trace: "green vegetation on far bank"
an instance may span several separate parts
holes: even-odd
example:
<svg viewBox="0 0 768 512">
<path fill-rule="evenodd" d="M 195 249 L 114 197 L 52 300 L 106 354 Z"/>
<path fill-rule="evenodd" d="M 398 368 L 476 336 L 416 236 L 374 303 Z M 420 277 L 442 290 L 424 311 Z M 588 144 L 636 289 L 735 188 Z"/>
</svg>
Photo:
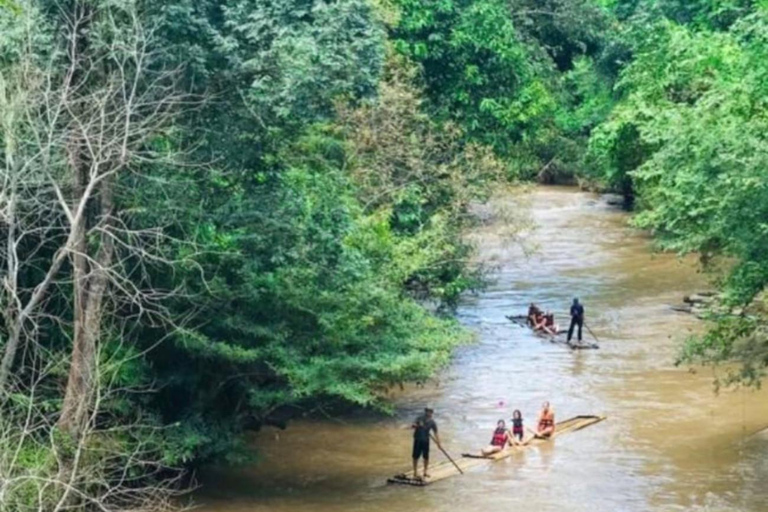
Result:
<svg viewBox="0 0 768 512">
<path fill-rule="evenodd" d="M 635 225 L 652 231 L 661 248 L 683 254 L 696 252 L 723 292 L 724 305 L 741 312 L 740 316 L 712 317 L 716 325 L 708 335 L 689 341 L 679 362 L 697 364 L 740 363 L 724 373 L 719 384 L 740 383 L 759 385 L 768 366 L 768 333 L 764 291 L 768 282 L 768 161 L 768 58 L 768 6 L 763 2 L 737 1 L 661 2 L 615 8 L 624 15 L 622 38 L 631 50 L 632 59 L 619 72 L 615 87 L 616 104 L 607 119 L 592 132 L 587 160 L 593 163 L 588 176 L 631 197 L 636 208 Z"/>
</svg>

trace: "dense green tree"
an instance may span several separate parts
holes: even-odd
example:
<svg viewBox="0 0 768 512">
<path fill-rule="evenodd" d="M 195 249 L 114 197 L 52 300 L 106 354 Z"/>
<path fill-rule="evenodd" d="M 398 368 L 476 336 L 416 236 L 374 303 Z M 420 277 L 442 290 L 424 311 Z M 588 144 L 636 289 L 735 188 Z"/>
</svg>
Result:
<svg viewBox="0 0 768 512">
<path fill-rule="evenodd" d="M 593 0 L 547 0 L 543 1 L 525 0 L 509 0 L 509 10 L 513 24 L 527 42 L 529 51 L 535 54 L 544 51 L 551 60 L 557 70 L 564 72 L 572 69 L 576 60 L 583 55 L 594 56 L 599 54 L 606 42 L 607 36 L 605 32 L 609 30 L 612 19 L 609 12 Z"/>
<path fill-rule="evenodd" d="M 26 462 L 0 457 L 0 477 L 19 482 L 1 498 L 16 510 L 44 508 L 42 501 L 98 502 L 101 509 L 147 506 L 143 501 L 167 497 L 169 467 L 243 455 L 235 448 L 243 432 L 327 405 L 348 404 L 387 409 L 386 394 L 393 385 L 426 379 L 449 360 L 452 348 L 469 338 L 456 322 L 425 303 L 447 306 L 480 281 L 469 264 L 473 249 L 462 238 L 469 201 L 486 198 L 502 168 L 489 149 L 466 143 L 460 129 L 436 122 L 425 112 L 413 72 L 384 74 L 386 13 L 364 1 L 207 2 L 131 3 L 75 1 L 62 6 L 31 0 L 2 10 L 0 44 L 0 111 L 4 189 L 0 195 L 3 279 L 10 284 L 0 298 L 5 312 L 0 337 L 8 386 L 1 386 L 0 445 L 22 445 Z M 132 476 L 124 501 L 112 500 L 111 470 L 128 465 Z M 103 153 L 94 129 L 110 135 L 135 122 L 140 130 L 104 147 L 125 149 Z M 137 91 L 152 100 L 133 108 L 102 109 L 102 124 L 85 115 L 107 105 L 121 105 Z M 38 487 L 71 474 L 79 493 L 70 497 L 67 486 Z M 34 151 L 40 133 L 53 134 L 52 151 Z M 30 325 L 24 304 L 31 297 L 38 301 L 33 330 Z M 35 208 L 35 215 L 19 213 L 17 196 Z M 366 146 L 364 126 L 376 133 L 378 144 Z M 69 214 L 65 204 L 75 204 L 87 222 Z M 33 416 L 33 433 L 15 427 Z M 73 102 L 58 110 L 56 100 L 73 94 Z M 146 92 L 173 99 L 173 110 Z M 74 225 L 76 248 L 68 242 L 68 222 Z M 30 233 L 18 234 L 16 217 Z M 389 169 L 393 179 L 375 180 Z M 92 453 L 110 453 L 99 463 Z"/>
<path fill-rule="evenodd" d="M 768 283 L 768 194 L 765 186 L 768 79 L 768 17 L 765 2 L 742 0 L 344 0 L 212 1 L 0 0 L 0 264 L 2 320 L 0 332 L 0 480 L 5 508 L 20 510 L 87 503 L 108 510 L 147 505 L 169 495 L 169 466 L 243 457 L 242 433 L 268 424 L 284 426 L 293 416 L 340 405 L 388 409 L 387 392 L 401 383 L 429 379 L 468 336 L 448 314 L 463 292 L 482 286 L 482 272 L 471 264 L 473 248 L 463 235 L 473 226 L 470 204 L 487 199 L 505 178 L 563 182 L 575 178 L 623 193 L 637 208 L 634 224 L 652 231 L 662 249 L 697 254 L 718 277 L 730 315 L 720 315 L 712 331 L 687 345 L 681 361 L 710 363 L 741 362 L 728 381 L 759 382 L 768 366 L 766 287 Z M 131 501 L 112 500 L 112 470 L 129 464 Z M 69 476 L 81 492 L 73 497 L 66 486 L 39 484 Z"/>
<path fill-rule="evenodd" d="M 653 230 L 661 247 L 681 253 L 699 253 L 706 267 L 718 272 L 725 304 L 754 316 L 721 319 L 718 327 L 701 339 L 692 341 L 684 353 L 683 361 L 706 362 L 742 361 L 742 370 L 729 376 L 729 380 L 742 378 L 757 384 L 768 361 L 765 348 L 765 314 L 759 306 L 759 295 L 768 283 L 765 219 L 768 215 L 765 184 L 766 82 L 768 71 L 765 58 L 768 27 L 765 12 L 760 10 L 733 23 L 727 32 L 665 20 L 635 27 L 634 60 L 625 68 L 617 86 L 623 97 L 609 117 L 592 135 L 591 148 L 598 176 L 611 186 L 637 198 L 638 214 L 635 218 L 636 225 Z"/>
<path fill-rule="evenodd" d="M 527 128 L 533 125 L 553 107 L 553 100 L 545 84 L 537 77 L 519 32 L 509 14 L 508 4 L 501 0 L 443 2 L 431 0 L 399 0 L 396 4 L 402 12 L 399 23 L 393 32 L 396 48 L 402 53 L 422 64 L 427 91 L 433 106 L 441 117 L 458 122 L 473 138 L 492 145 L 503 152 L 512 142 L 521 140 Z"/>
<path fill-rule="evenodd" d="M 633 17 L 647 19 L 662 17 L 681 24 L 696 26 L 702 28 L 727 29 L 739 18 L 749 14 L 755 6 L 760 5 L 761 1 L 751 0 L 608 0 L 620 19 L 629 19 Z"/>
<path fill-rule="evenodd" d="M 333 2 L 306 0 L 283 0 L 267 3 L 250 0 L 232 0 L 224 2 L 182 0 L 150 5 L 152 16 L 168 46 L 168 57 L 187 70 L 187 86 L 207 98 L 206 107 L 190 112 L 184 135 L 199 149 L 203 158 L 221 162 L 227 170 L 275 170 L 275 155 L 284 141 L 292 141 L 309 123 L 333 117 L 335 97 L 342 96 L 358 98 L 372 95 L 375 91 L 384 57 L 384 29 L 374 8 L 364 0 Z"/>
<path fill-rule="evenodd" d="M 193 321 L 148 355 L 155 374 L 163 383 L 157 406 L 167 422 L 184 424 L 169 441 L 183 458 L 199 460 L 239 453 L 231 448 L 244 429 L 257 429 L 266 424 L 283 426 L 289 418 L 321 406 L 347 403 L 386 409 L 386 390 L 404 382 L 425 380 L 447 361 L 453 347 L 468 338 L 452 320 L 430 314 L 416 299 L 450 303 L 479 282 L 468 266 L 472 251 L 461 238 L 470 200 L 483 199 L 503 169 L 488 150 L 462 145 L 458 136 L 446 136 L 419 108 L 420 96 L 394 62 L 375 99 L 357 107 L 345 101 L 339 104 L 339 124 L 317 124 L 280 154 L 286 168 L 275 176 L 264 174 L 260 185 L 228 189 L 226 201 L 210 200 L 199 241 L 209 245 L 208 256 L 201 260 L 204 282 L 195 267 L 183 278 L 196 299 L 178 306 L 196 309 Z"/>
</svg>

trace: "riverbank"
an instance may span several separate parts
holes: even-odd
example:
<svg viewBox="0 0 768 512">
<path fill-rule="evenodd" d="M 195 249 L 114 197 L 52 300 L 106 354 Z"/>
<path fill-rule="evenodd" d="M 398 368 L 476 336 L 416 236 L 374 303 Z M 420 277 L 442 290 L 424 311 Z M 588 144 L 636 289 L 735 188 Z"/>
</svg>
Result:
<svg viewBox="0 0 768 512">
<path fill-rule="evenodd" d="M 679 346 L 687 335 L 703 327 L 693 316 L 670 311 L 669 305 L 705 285 L 693 262 L 651 252 L 649 237 L 626 226 L 627 214 L 596 196 L 569 188 L 541 187 L 530 193 L 532 216 L 538 227 L 524 236 L 538 250 L 528 259 L 490 224 L 475 233 L 483 262 L 496 266 L 496 283 L 481 295 L 466 297 L 459 311 L 461 322 L 479 334 L 479 343 L 459 350 L 452 365 L 433 384 L 408 390 L 398 401 L 395 418 L 363 413 L 337 420 L 296 421 L 285 431 L 265 430 L 252 440 L 262 462 L 250 469 L 203 472 L 201 490 L 197 497 L 205 512 L 348 512 L 418 509 L 433 512 L 467 510 L 504 511 L 522 505 L 540 511 L 594 511 L 701 510 L 760 512 L 768 496 L 761 483 L 768 475 L 768 468 L 763 461 L 767 440 L 748 437 L 768 419 L 768 394 L 740 391 L 714 396 L 709 373 L 694 374 L 672 365 Z M 434 405 L 445 445 L 456 454 L 485 444 L 495 421 L 520 407 L 530 425 L 542 399 L 553 401 L 560 419 L 583 413 L 606 414 L 610 419 L 595 427 L 456 479 L 419 490 L 386 487 L 385 478 L 409 465 L 410 444 L 408 424 L 425 402 Z M 503 318 L 524 309 L 532 299 L 557 312 L 562 322 L 571 297 L 580 296 L 587 307 L 588 322 L 603 343 L 601 350 L 575 353 L 545 342 Z"/>
</svg>

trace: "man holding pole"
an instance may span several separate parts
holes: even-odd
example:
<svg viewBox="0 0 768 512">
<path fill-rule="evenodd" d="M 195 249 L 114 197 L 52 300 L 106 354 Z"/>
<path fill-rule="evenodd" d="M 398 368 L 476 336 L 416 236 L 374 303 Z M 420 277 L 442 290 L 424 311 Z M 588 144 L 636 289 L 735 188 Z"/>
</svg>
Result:
<svg viewBox="0 0 768 512">
<path fill-rule="evenodd" d="M 582 330 L 584 323 L 584 307 L 579 302 L 578 298 L 574 298 L 570 309 L 571 321 L 567 337 L 567 341 L 570 342 L 573 336 L 574 328 L 578 325 L 578 341 L 582 342 Z"/>
<path fill-rule="evenodd" d="M 430 408 L 425 408 L 423 415 L 418 416 L 412 426 L 414 433 L 413 450 L 412 454 L 413 460 L 413 473 L 414 479 L 418 478 L 417 473 L 418 459 L 423 457 L 424 470 L 423 479 L 429 478 L 428 470 L 429 462 L 430 441 L 431 433 L 434 432 L 434 439 L 439 449 L 442 448 L 439 438 L 437 425 L 433 418 L 434 411 Z"/>
</svg>

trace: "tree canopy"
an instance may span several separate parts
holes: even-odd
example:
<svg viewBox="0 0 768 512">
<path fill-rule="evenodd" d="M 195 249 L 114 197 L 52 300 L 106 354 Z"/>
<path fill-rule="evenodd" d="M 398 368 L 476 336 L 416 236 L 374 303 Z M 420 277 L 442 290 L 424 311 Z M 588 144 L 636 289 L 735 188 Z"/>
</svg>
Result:
<svg viewBox="0 0 768 512">
<path fill-rule="evenodd" d="M 221 1 L 0 0 L 0 303 L 0 507 L 8 510 L 173 508 L 178 475 L 200 463 L 242 460 L 244 433 L 317 411 L 349 406 L 389 409 L 389 390 L 408 382 L 424 382 L 448 362 L 454 348 L 472 338 L 449 314 L 462 295 L 484 286 L 483 270 L 473 263 L 473 248 L 464 235 L 475 225 L 471 205 L 518 181 L 567 182 L 619 191 L 635 209 L 634 224 L 652 231 L 662 249 L 697 254 L 717 278 L 732 314 L 721 316 L 710 333 L 687 344 L 680 361 L 699 363 L 741 362 L 730 381 L 759 382 L 768 363 L 765 292 L 768 281 L 768 195 L 765 178 L 768 69 L 768 5 L 751 0 L 329 0 Z"/>
<path fill-rule="evenodd" d="M 665 2 L 658 6 L 667 16 L 652 20 L 636 8 L 625 35 L 632 48 L 633 60 L 621 70 L 615 87 L 619 98 L 608 118 L 593 133 L 590 140 L 591 172 L 602 181 L 637 200 L 636 226 L 652 230 L 662 249 L 699 254 L 706 269 L 711 270 L 722 288 L 724 304 L 742 312 L 742 316 L 719 318 L 717 327 L 707 336 L 690 342 L 680 362 L 707 363 L 741 361 L 740 369 L 727 373 L 726 382 L 746 381 L 758 385 L 768 362 L 763 301 L 763 292 L 768 281 L 766 224 L 768 201 L 766 193 L 766 109 L 768 10 L 745 2 L 698 2 L 678 8 Z"/>
</svg>

